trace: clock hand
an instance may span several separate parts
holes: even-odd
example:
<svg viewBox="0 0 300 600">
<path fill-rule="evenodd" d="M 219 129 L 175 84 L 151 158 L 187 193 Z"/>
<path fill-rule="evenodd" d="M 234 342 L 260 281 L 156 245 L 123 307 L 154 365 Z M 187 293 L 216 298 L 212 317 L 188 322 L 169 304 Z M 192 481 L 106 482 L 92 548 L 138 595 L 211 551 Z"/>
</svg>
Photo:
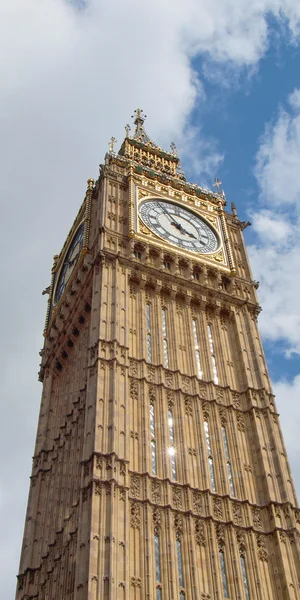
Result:
<svg viewBox="0 0 300 600">
<path fill-rule="evenodd" d="M 174 226 L 178 229 L 178 230 L 192 238 L 197 239 L 195 235 L 194 234 L 189 232 L 183 228 L 181 224 L 179 224 L 174 221 L 170 224 Z"/>
<path fill-rule="evenodd" d="M 167 210 L 164 208 L 163 203 L 163 201 L 161 204 L 157 203 L 159 207 L 161 207 L 162 210 L 166 215 L 171 222 L 171 218 L 173 222 L 174 223 L 170 223 L 172 224 L 176 225 L 174 226 L 180 229 L 181 225 L 175 221 L 173 216 L 169 214 Z"/>
</svg>

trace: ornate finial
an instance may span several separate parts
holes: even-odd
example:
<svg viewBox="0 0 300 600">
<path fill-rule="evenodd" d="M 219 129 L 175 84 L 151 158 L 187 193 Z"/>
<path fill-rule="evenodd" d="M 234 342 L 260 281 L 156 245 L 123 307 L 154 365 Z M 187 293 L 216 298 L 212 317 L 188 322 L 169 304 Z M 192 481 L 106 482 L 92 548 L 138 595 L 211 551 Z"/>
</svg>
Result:
<svg viewBox="0 0 300 600">
<path fill-rule="evenodd" d="M 171 142 L 170 146 L 171 152 L 173 155 L 177 157 L 178 155 L 177 149 L 175 143 L 173 142 Z"/>
<path fill-rule="evenodd" d="M 128 123 L 125 127 L 126 137 L 127 138 L 129 137 L 129 133 L 131 129 L 130 125 Z"/>
<path fill-rule="evenodd" d="M 89 178 L 87 181 L 88 189 L 91 190 L 93 189 L 94 185 L 94 180 L 93 178 Z"/>
<path fill-rule="evenodd" d="M 220 187 L 222 183 L 222 181 L 221 181 L 217 178 L 215 178 L 214 181 L 215 183 L 213 185 L 217 190 L 217 194 L 220 195 Z"/>
<path fill-rule="evenodd" d="M 110 153 L 114 153 L 114 145 L 117 141 L 115 137 L 112 136 L 109 143 L 109 151 Z"/>
<path fill-rule="evenodd" d="M 232 215 L 235 217 L 239 216 L 237 214 L 237 210 L 235 205 L 232 201 L 231 205 Z"/>
<path fill-rule="evenodd" d="M 146 117 L 143 110 L 144 109 L 138 108 L 134 111 L 134 115 L 132 115 L 133 120 L 134 118 L 135 129 L 134 136 L 133 134 L 132 138 L 144 144 L 150 144 L 155 145 L 151 141 L 144 128 L 144 121 Z"/>
<path fill-rule="evenodd" d="M 141 125 L 143 124 L 145 119 L 148 116 L 142 113 L 144 113 L 143 109 L 139 108 L 138 108 L 134 110 L 134 115 L 131 117 L 135 119 L 134 122 L 136 126 L 139 122 Z"/>
</svg>

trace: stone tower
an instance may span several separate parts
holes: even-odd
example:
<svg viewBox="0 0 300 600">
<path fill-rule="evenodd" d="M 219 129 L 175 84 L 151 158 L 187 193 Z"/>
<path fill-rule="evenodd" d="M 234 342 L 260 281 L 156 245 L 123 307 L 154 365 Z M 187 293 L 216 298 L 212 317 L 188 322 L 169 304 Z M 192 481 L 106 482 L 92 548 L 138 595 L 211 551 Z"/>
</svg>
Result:
<svg viewBox="0 0 300 600">
<path fill-rule="evenodd" d="M 54 257 L 40 373 L 43 388 L 16 599 L 21 600 L 278 600 L 298 600 L 300 572 L 299 549 L 300 516 L 257 325 L 259 307 L 241 232 L 247 224 L 239 221 L 235 207 L 226 213 L 226 201 L 217 179 L 215 192 L 185 182 L 174 143 L 167 153 L 153 143 L 145 132 L 143 111 L 135 110 L 135 132 L 131 137 L 129 125 L 119 153 L 114 152 L 114 138 L 97 181 L 89 179 L 85 198 L 59 256 Z"/>
</svg>

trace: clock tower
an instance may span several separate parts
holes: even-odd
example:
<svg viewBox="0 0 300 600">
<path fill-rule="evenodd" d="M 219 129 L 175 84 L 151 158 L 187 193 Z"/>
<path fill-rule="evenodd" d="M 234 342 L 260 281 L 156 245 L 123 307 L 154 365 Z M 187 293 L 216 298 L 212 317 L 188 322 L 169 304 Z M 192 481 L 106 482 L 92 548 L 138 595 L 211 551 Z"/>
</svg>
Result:
<svg viewBox="0 0 300 600">
<path fill-rule="evenodd" d="M 54 257 L 40 373 L 43 388 L 16 596 L 17 600 L 297 600 L 299 596 L 300 561 L 299 556 L 300 515 L 257 325 L 259 306 L 242 235 L 247 223 L 241 222 L 233 205 L 230 213 L 226 209 L 226 201 L 217 179 L 215 192 L 186 182 L 174 143 L 168 153 L 152 142 L 145 131 L 143 111 L 136 109 L 134 134 L 127 125 L 125 138 L 118 153 L 114 152 L 114 137 L 97 181 L 89 178 L 86 195 L 60 254 Z"/>
</svg>

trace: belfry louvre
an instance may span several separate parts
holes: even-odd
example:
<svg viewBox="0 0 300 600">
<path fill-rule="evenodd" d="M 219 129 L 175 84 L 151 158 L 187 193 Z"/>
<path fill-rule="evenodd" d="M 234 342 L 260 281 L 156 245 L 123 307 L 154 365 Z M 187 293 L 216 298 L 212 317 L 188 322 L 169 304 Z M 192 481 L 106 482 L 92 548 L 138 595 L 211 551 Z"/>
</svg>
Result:
<svg viewBox="0 0 300 600">
<path fill-rule="evenodd" d="M 155 144 L 145 132 L 143 110 L 136 109 L 132 136 L 129 126 L 118 154 L 113 137 L 97 182 L 89 178 L 85 197 L 60 253 L 54 257 L 40 373 L 43 388 L 16 596 L 17 600 L 295 600 L 299 598 L 299 546 L 300 516 L 256 320 L 260 310 L 243 240 L 244 223 L 239 220 L 234 204 L 229 212 L 218 179 L 213 192 L 186 182 L 174 143 L 167 153 Z"/>
</svg>

